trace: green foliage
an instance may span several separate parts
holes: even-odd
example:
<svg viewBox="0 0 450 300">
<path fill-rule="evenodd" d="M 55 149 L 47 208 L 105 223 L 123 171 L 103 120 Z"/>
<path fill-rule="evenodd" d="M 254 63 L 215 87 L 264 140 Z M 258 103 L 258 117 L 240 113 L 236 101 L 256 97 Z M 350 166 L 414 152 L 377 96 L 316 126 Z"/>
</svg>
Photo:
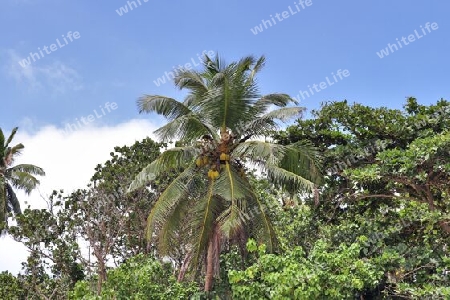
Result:
<svg viewBox="0 0 450 300">
<path fill-rule="evenodd" d="M 142 235 L 145 228 L 145 218 L 149 211 L 152 199 L 151 193 L 144 188 L 132 194 L 125 194 L 125 190 L 131 181 L 134 172 L 138 172 L 145 165 L 159 155 L 159 149 L 161 145 L 148 138 L 129 147 L 116 147 L 110 160 L 103 165 L 98 165 L 92 180 L 92 185 L 88 189 L 74 192 L 68 196 L 62 191 L 54 191 L 48 200 L 48 209 L 26 209 L 18 219 L 20 226 L 11 227 L 10 232 L 14 239 L 22 243 L 29 249 L 30 255 L 24 264 L 20 280 L 28 298 L 63 297 L 73 287 L 75 283 L 85 277 L 85 271 L 89 276 L 94 269 L 100 276 L 99 291 L 106 272 L 107 256 L 112 257 L 117 263 L 137 254 L 150 251 Z M 96 259 L 94 264 L 81 254 L 86 252 L 79 245 L 89 244 Z"/>
<path fill-rule="evenodd" d="M 0 231 L 5 228 L 8 213 L 14 213 L 19 225 L 8 228 L 10 234 L 30 251 L 20 274 L 0 273 L 0 299 L 202 299 L 450 299 L 450 186 L 450 102 L 442 99 L 432 106 L 420 105 L 415 98 L 408 98 L 403 109 L 376 108 L 344 101 L 325 103 L 307 120 L 299 120 L 292 126 L 267 138 L 280 123 L 302 114 L 303 108 L 293 106 L 296 102 L 285 94 L 259 95 L 255 77 L 264 65 L 264 58 L 247 57 L 227 65 L 218 58 L 205 57 L 202 71 L 180 71 L 174 81 L 177 88 L 189 90 L 183 102 L 159 95 L 144 96 L 137 101 L 140 112 L 155 112 L 166 117 L 169 122 L 155 132 L 165 142 L 177 140 L 174 148 L 146 139 L 131 146 L 115 147 L 110 160 L 98 165 L 88 187 L 65 196 L 62 190 L 49 196 L 47 209 L 21 209 L 14 188 L 30 193 L 39 183 L 35 175 L 43 175 L 43 170 L 32 165 L 13 165 L 13 158 L 23 150 L 23 145 L 10 146 L 17 128 L 6 139 L 0 128 Z M 89 244 L 90 257 L 86 258 L 81 245 Z M 256 177 L 250 167 L 257 166 L 261 176 Z M 205 293 L 198 288 L 205 283 Z"/>
<path fill-rule="evenodd" d="M 61 195 L 55 191 L 49 200 L 49 209 L 25 209 L 24 213 L 18 217 L 20 226 L 14 226 L 10 228 L 10 233 L 15 240 L 20 242 L 29 250 L 29 255 L 26 262 L 22 263 L 23 268 L 19 277 L 20 283 L 24 291 L 24 295 L 29 299 L 40 299 L 48 297 L 63 298 L 77 281 L 84 278 L 84 270 L 81 264 L 82 259 L 75 232 L 71 230 L 73 223 L 73 218 L 62 208 Z"/>
<path fill-rule="evenodd" d="M 17 277 L 14 276 L 8 272 L 5 271 L 0 273 L 0 299 L 19 299 L 23 297 L 23 289 Z"/>
<path fill-rule="evenodd" d="M 260 95 L 255 77 L 265 63 L 264 57 L 256 58 L 249 56 L 226 65 L 217 56 L 213 59 L 205 55 L 202 71 L 180 71 L 174 79 L 177 88 L 189 90 L 183 102 L 168 97 L 157 95 L 145 95 L 136 102 L 140 112 L 154 112 L 167 118 L 168 123 L 154 132 L 164 141 L 180 140 L 175 148 L 165 151 L 138 174 L 128 190 L 133 191 L 158 179 L 161 175 L 172 169 L 177 176 L 167 187 L 158 199 L 149 215 L 147 232 L 148 238 L 157 240 L 159 255 L 171 255 L 170 250 L 176 245 L 181 248 L 189 249 L 180 272 L 180 280 L 186 272 L 194 278 L 201 272 L 205 273 L 205 290 L 211 290 L 213 276 L 218 274 L 219 258 L 223 244 L 230 242 L 243 246 L 250 235 L 266 244 L 269 251 L 274 251 L 277 245 L 276 236 L 262 200 L 258 198 L 248 179 L 249 173 L 245 168 L 245 163 L 257 165 L 275 185 L 292 191 L 299 189 L 311 192 L 320 180 L 320 159 L 316 149 L 306 142 L 299 142 L 289 146 L 249 139 L 261 137 L 278 128 L 279 124 L 302 114 L 304 108 L 293 106 L 297 102 L 286 94 Z M 203 261 L 206 256 L 206 267 Z"/>
<path fill-rule="evenodd" d="M 361 257 L 380 267 L 384 274 L 378 286 L 361 292 L 363 297 L 397 297 L 417 299 L 425 298 L 446 299 L 449 278 L 445 275 L 448 271 L 449 225 L 449 175 L 448 170 L 449 154 L 450 103 L 442 99 L 434 105 L 420 106 L 414 98 L 408 98 L 404 111 L 385 108 L 374 108 L 358 104 L 349 105 L 346 101 L 324 104 L 320 110 L 313 112 L 313 120 L 298 120 L 297 125 L 275 135 L 280 143 L 288 144 L 305 139 L 309 140 L 323 152 L 326 177 L 324 185 L 320 192 L 320 201 L 309 208 L 301 206 L 288 213 L 296 217 L 294 221 L 282 216 L 287 213 L 278 214 L 280 229 L 285 230 L 295 224 L 304 241 L 288 242 L 295 240 L 294 233 L 284 233 L 288 245 L 300 244 L 308 253 L 314 239 L 322 239 L 335 245 L 344 244 L 348 247 L 359 240 L 361 247 Z M 310 204 L 311 200 L 307 197 L 302 197 L 302 204 Z"/>
<path fill-rule="evenodd" d="M 306 255 L 302 248 L 297 247 L 281 255 L 271 254 L 265 254 L 263 245 L 258 246 L 253 242 L 248 243 L 248 250 L 252 252 L 258 251 L 258 262 L 243 271 L 230 271 L 229 277 L 233 293 L 234 299 L 353 299 L 356 292 L 377 286 L 384 274 L 377 265 L 365 259 L 359 257 L 361 246 L 358 242 L 347 246 L 342 244 L 335 248 L 324 240 L 317 240 L 310 253 Z"/>
<path fill-rule="evenodd" d="M 128 299 L 132 300 L 151 299 L 188 299 L 198 291 L 198 287 L 192 283 L 178 283 L 173 275 L 173 271 L 169 264 L 163 264 L 154 258 L 146 256 L 140 254 L 130 259 L 117 268 L 109 271 L 108 270 L 107 279 L 100 295 L 97 295 L 96 288 L 92 288 L 90 281 L 81 281 L 76 284 L 74 291 L 70 293 L 69 299 L 81 299 L 85 300 L 104 299 Z"/>
<path fill-rule="evenodd" d="M 22 213 L 19 202 L 13 188 L 19 189 L 23 190 L 27 195 L 39 185 L 39 180 L 34 176 L 44 176 L 45 172 L 40 168 L 36 166 L 28 164 L 12 165 L 16 156 L 20 154 L 24 147 L 21 143 L 14 146 L 10 146 L 10 143 L 13 139 L 19 127 L 15 127 L 6 141 L 2 130 L 0 127 L 0 235 L 7 226 L 8 213 L 14 213 L 14 215 L 19 215 Z"/>
</svg>

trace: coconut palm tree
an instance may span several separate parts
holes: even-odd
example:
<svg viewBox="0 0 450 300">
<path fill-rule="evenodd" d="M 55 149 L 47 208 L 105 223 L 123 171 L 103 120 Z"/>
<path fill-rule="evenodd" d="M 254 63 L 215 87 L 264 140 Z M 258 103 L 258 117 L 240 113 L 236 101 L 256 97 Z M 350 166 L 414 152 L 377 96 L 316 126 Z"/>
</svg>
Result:
<svg viewBox="0 0 450 300">
<path fill-rule="evenodd" d="M 276 248 L 276 238 L 263 201 L 257 197 L 247 176 L 248 167 L 255 168 L 264 174 L 274 185 L 292 190 L 297 189 L 311 191 L 320 178 L 318 153 L 312 146 L 302 143 L 286 146 L 261 140 L 271 131 L 277 130 L 281 122 L 300 116 L 304 109 L 293 105 L 298 103 L 286 94 L 272 94 L 260 96 L 255 77 L 264 65 L 265 57 L 256 58 L 250 56 L 227 65 L 217 56 L 213 59 L 205 55 L 202 71 L 180 70 L 174 80 L 177 88 L 189 90 L 183 103 L 169 97 L 154 95 L 146 95 L 137 100 L 139 112 L 155 112 L 167 118 L 169 122 L 154 132 L 165 142 L 177 140 L 182 146 L 167 150 L 138 174 L 130 186 L 129 191 L 142 187 L 161 175 L 182 170 L 162 193 L 149 214 L 147 232 L 148 240 L 157 237 L 159 250 L 162 255 L 170 255 L 170 248 L 181 240 L 189 251 L 181 269 L 179 279 L 183 278 L 186 269 L 200 270 L 206 258 L 205 292 L 211 290 L 214 276 L 218 270 L 219 255 L 225 242 L 235 242 L 244 248 L 248 237 L 252 236 L 266 245 L 269 252 Z M 180 233 L 180 227 L 185 231 Z"/>
<path fill-rule="evenodd" d="M 5 137 L 1 128 L 0 129 L 0 232 L 4 232 L 4 230 L 7 226 L 7 221 L 8 213 L 12 212 L 16 215 L 22 214 L 19 202 L 15 193 L 12 187 L 24 190 L 28 195 L 40 182 L 32 175 L 45 175 L 44 171 L 40 168 L 29 164 L 23 164 L 12 166 L 15 156 L 19 155 L 24 148 L 24 145 L 20 143 L 12 147 L 9 146 L 18 129 L 16 126 L 12 131 L 8 139 L 5 142 Z"/>
</svg>

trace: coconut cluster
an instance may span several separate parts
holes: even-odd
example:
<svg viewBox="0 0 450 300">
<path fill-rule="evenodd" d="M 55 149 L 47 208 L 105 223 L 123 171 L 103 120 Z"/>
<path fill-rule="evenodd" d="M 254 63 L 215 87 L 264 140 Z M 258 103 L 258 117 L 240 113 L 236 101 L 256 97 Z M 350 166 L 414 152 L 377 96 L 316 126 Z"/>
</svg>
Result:
<svg viewBox="0 0 450 300">
<path fill-rule="evenodd" d="M 196 163 L 197 167 L 201 168 L 209 165 L 209 169 L 207 173 L 208 178 L 214 180 L 220 177 L 220 170 L 231 160 L 230 151 L 230 147 L 235 139 L 229 130 L 221 130 L 219 143 L 215 142 L 211 136 L 207 135 L 203 136 L 201 142 L 200 140 L 200 145 L 202 149 L 202 154 L 196 159 Z"/>
</svg>

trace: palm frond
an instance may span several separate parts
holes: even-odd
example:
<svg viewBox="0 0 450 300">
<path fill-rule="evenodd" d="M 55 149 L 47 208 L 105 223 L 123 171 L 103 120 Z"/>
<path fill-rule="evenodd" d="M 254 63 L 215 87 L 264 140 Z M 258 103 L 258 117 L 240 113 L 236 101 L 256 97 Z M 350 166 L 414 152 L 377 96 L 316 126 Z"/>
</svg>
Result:
<svg viewBox="0 0 450 300">
<path fill-rule="evenodd" d="M 285 108 L 281 108 L 271 111 L 260 117 L 261 119 L 274 120 L 279 120 L 283 122 L 289 121 L 290 120 L 295 117 L 301 117 L 302 113 L 305 111 L 305 107 L 283 107 Z"/>
<path fill-rule="evenodd" d="M 278 186 L 291 190 L 294 189 L 303 189 L 312 190 L 314 183 L 317 183 L 320 179 L 319 167 L 320 163 L 319 156 L 314 147 L 299 143 L 294 145 L 287 146 L 259 141 L 247 141 L 240 144 L 234 149 L 232 153 L 234 157 L 239 157 L 252 162 L 259 166 L 262 170 L 267 172 L 269 179 Z"/>
<path fill-rule="evenodd" d="M 252 64 L 253 66 L 256 62 L 256 61 L 255 57 L 250 55 L 251 56 L 247 56 L 240 59 L 237 64 L 237 71 L 239 72 L 243 72 L 251 70 Z"/>
<path fill-rule="evenodd" d="M 194 162 L 182 172 L 178 177 L 173 180 L 160 196 L 151 211 L 148 217 L 147 224 L 147 236 L 148 240 L 151 240 L 152 235 L 154 228 L 155 223 L 163 223 L 167 218 L 167 217 L 178 202 L 186 198 L 190 190 L 189 187 L 190 187 L 189 182 L 193 180 L 195 176 L 196 172 L 196 166 Z"/>
<path fill-rule="evenodd" d="M 249 78 L 248 77 L 249 83 L 253 82 L 256 75 L 264 66 L 265 64 L 265 57 L 263 56 L 261 56 L 256 62 L 252 70 L 251 71 Z"/>
<path fill-rule="evenodd" d="M 191 203 L 186 197 L 184 200 L 177 203 L 172 211 L 168 213 L 166 219 L 158 233 L 158 248 L 161 255 L 169 255 L 170 251 L 180 246 L 177 242 L 184 239 L 179 236 L 184 234 L 183 230 L 183 226 L 184 217 L 190 207 Z"/>
<path fill-rule="evenodd" d="M 19 155 L 21 154 L 21 150 L 23 150 L 25 148 L 23 144 L 20 143 L 14 146 L 15 147 L 10 148 L 10 150 L 8 154 L 10 153 L 14 156 L 15 155 Z"/>
<path fill-rule="evenodd" d="M 172 121 L 161 127 L 154 132 L 161 140 L 166 142 L 178 139 L 191 141 L 199 138 L 204 135 L 218 136 L 214 129 L 208 124 L 203 121 L 197 116 L 193 114 L 189 114 L 180 117 Z"/>
<path fill-rule="evenodd" d="M 3 157 L 5 148 L 5 137 L 1 128 L 0 129 L 0 160 Z"/>
<path fill-rule="evenodd" d="M 269 107 L 273 105 L 279 107 L 285 107 L 292 103 L 294 104 L 298 104 L 298 102 L 294 99 L 289 96 L 290 95 L 279 93 L 275 93 L 271 94 L 265 95 L 255 102 L 255 105 L 254 105 L 258 112 L 262 112 L 266 111 Z"/>
<path fill-rule="evenodd" d="M 217 222 L 219 226 L 223 236 L 229 239 L 233 239 L 238 235 L 240 231 L 244 230 L 251 222 L 246 222 L 245 217 L 245 212 L 240 208 L 241 204 L 245 202 L 237 200 L 234 204 L 230 205 L 227 209 L 223 210 L 221 214 L 217 218 Z"/>
<path fill-rule="evenodd" d="M 208 88 L 199 72 L 192 70 L 181 70 L 177 75 L 174 80 L 175 81 L 175 85 L 180 89 L 182 89 L 186 88 L 192 91 L 194 95 L 200 96 L 205 93 L 207 92 Z"/>
<path fill-rule="evenodd" d="M 6 177 L 13 187 L 24 190 L 26 194 L 30 194 L 39 184 L 39 180 L 29 173 L 28 172 L 16 171 L 10 172 L 10 168 L 6 173 Z"/>
<path fill-rule="evenodd" d="M 248 196 L 250 192 L 249 187 L 234 166 L 226 162 L 225 166 L 222 171 L 220 177 L 216 180 L 215 189 L 215 194 L 218 195 L 226 200 L 235 205 L 236 200 L 243 199 Z"/>
<path fill-rule="evenodd" d="M 273 252 L 277 246 L 277 241 L 276 234 L 273 228 L 270 218 L 266 212 L 266 207 L 258 197 L 253 192 L 252 196 L 247 199 L 248 203 L 248 207 L 246 212 L 246 218 L 251 222 L 253 229 L 253 233 L 257 240 L 262 243 L 266 244 L 268 252 Z"/>
<path fill-rule="evenodd" d="M 279 166 L 288 171 L 290 171 L 307 179 L 317 184 L 320 184 L 322 177 L 321 171 L 322 167 L 322 158 L 320 153 L 317 148 L 312 145 L 306 141 L 299 141 L 299 142 L 286 146 L 285 154 L 282 160 L 280 161 Z"/>
<path fill-rule="evenodd" d="M 237 133 L 240 136 L 254 137 L 257 136 L 266 136 L 270 131 L 274 131 L 280 128 L 276 121 L 278 120 L 284 122 L 296 117 L 300 116 L 305 109 L 301 107 L 286 107 L 274 110 L 252 120 L 248 123 L 243 126 Z"/>
<path fill-rule="evenodd" d="M 192 242 L 193 256 L 191 263 L 195 266 L 200 262 L 206 251 L 216 223 L 216 217 L 220 210 L 220 201 L 214 197 L 215 180 L 210 180 L 207 192 L 197 204 L 192 211 L 192 218 L 190 226 Z"/>
<path fill-rule="evenodd" d="M 205 68 L 205 72 L 201 75 L 206 78 L 210 78 L 214 77 L 215 74 L 221 72 L 225 63 L 220 57 L 218 53 L 215 55 L 214 59 L 210 58 L 209 56 L 205 54 L 204 58 L 202 63 Z"/>
<path fill-rule="evenodd" d="M 222 174 L 218 179 L 216 183 L 215 194 L 227 201 L 229 208 L 220 215 L 217 219 L 220 225 L 222 231 L 227 238 L 231 238 L 245 225 L 241 209 L 245 202 L 245 198 L 249 197 L 252 193 L 251 189 L 247 183 L 238 172 L 235 167 L 226 162 L 225 167 L 222 172 Z"/>
<path fill-rule="evenodd" d="M 45 176 L 45 173 L 43 169 L 34 165 L 30 164 L 21 164 L 12 167 L 7 170 L 6 174 L 10 174 L 14 172 L 23 172 L 28 173 L 32 175 Z"/>
<path fill-rule="evenodd" d="M 267 173 L 270 182 L 271 182 L 277 186 L 283 188 L 290 190 L 297 190 L 301 189 L 309 192 L 313 190 L 314 186 L 313 182 L 291 171 L 289 171 L 277 165 L 268 163 L 270 164 L 259 164 Z"/>
<path fill-rule="evenodd" d="M 250 111 L 253 101 L 259 96 L 254 86 L 239 86 L 231 82 L 227 82 L 223 88 L 219 88 L 211 89 L 205 96 L 201 104 L 202 115 L 204 115 L 215 128 L 229 128 L 234 132 L 238 131 L 240 124 L 248 122 L 255 117 Z"/>
<path fill-rule="evenodd" d="M 217 66 L 218 62 L 216 56 L 216 61 L 207 58 L 207 62 L 211 65 L 206 71 L 208 83 L 208 92 L 204 94 L 199 106 L 202 112 L 202 116 L 204 115 L 215 128 L 229 128 L 235 132 L 238 123 L 251 120 L 255 115 L 250 114 L 251 105 L 260 97 L 256 85 L 252 82 L 247 84 L 250 68 L 255 61 L 253 57 L 249 56 L 236 63 L 232 63 L 224 67 Z"/>
<path fill-rule="evenodd" d="M 239 157 L 251 161 L 260 166 L 263 170 L 268 172 L 269 177 L 278 185 L 285 188 L 304 188 L 311 189 L 314 183 L 319 183 L 321 178 L 320 169 L 320 156 L 316 148 L 306 143 L 300 142 L 288 146 L 266 142 L 258 141 L 247 141 L 238 145 L 232 152 L 235 157 Z"/>
<path fill-rule="evenodd" d="M 131 183 L 129 187 L 128 192 L 130 192 L 140 188 L 146 185 L 151 181 L 158 177 L 162 173 L 172 169 L 177 169 L 186 167 L 188 164 L 192 163 L 193 159 L 199 155 L 200 151 L 198 148 L 191 146 L 184 147 L 177 147 L 169 149 L 160 154 L 160 156 L 151 163 L 140 172 Z"/>
<path fill-rule="evenodd" d="M 15 127 L 12 131 L 6 142 L 4 146 L 6 148 L 8 147 L 10 143 L 13 139 L 18 130 L 18 127 Z"/>
<path fill-rule="evenodd" d="M 7 202 L 6 187 L 6 183 L 4 179 L 4 177 L 0 176 L 0 234 L 2 234 L 3 230 L 6 226 L 7 219 L 6 210 Z"/>
<path fill-rule="evenodd" d="M 145 112 L 149 113 L 151 112 L 155 112 L 165 117 L 169 120 L 173 120 L 179 117 L 187 115 L 191 113 L 191 110 L 183 104 L 172 98 L 156 95 L 147 95 L 140 97 L 137 101 L 137 105 L 140 113 Z"/>
<path fill-rule="evenodd" d="M 236 148 L 232 152 L 232 156 L 247 159 L 255 162 L 262 161 L 271 164 L 277 164 L 283 157 L 286 150 L 286 146 L 267 142 L 259 141 L 246 141 L 236 146 Z"/>
</svg>

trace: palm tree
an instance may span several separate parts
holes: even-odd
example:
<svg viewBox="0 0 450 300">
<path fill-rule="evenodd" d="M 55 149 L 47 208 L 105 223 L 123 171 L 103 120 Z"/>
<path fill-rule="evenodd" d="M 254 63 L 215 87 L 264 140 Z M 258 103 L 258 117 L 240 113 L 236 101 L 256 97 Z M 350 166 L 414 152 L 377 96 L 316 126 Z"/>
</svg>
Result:
<svg viewBox="0 0 450 300">
<path fill-rule="evenodd" d="M 4 232 L 4 230 L 7 226 L 8 213 L 12 211 L 16 215 L 22 214 L 19 202 L 13 188 L 23 189 L 29 195 L 33 189 L 36 188 L 39 182 L 33 175 L 45 175 L 44 171 L 40 168 L 29 164 L 23 164 L 12 166 L 15 156 L 19 155 L 24 148 L 24 145 L 20 143 L 12 147 L 8 147 L 17 132 L 18 128 L 17 127 L 13 129 L 11 134 L 5 143 L 5 137 L 1 128 L 0 129 L 0 232 Z"/>
<path fill-rule="evenodd" d="M 156 234 L 160 255 L 169 255 L 171 247 L 181 240 L 189 251 L 180 272 L 181 281 L 188 266 L 198 271 L 206 258 L 205 292 L 211 290 L 214 276 L 218 271 L 218 258 L 225 241 L 234 242 L 244 247 L 249 235 L 266 244 L 268 252 L 276 248 L 276 238 L 263 203 L 257 196 L 247 177 L 248 167 L 260 169 L 274 185 L 292 190 L 299 189 L 311 191 L 320 178 L 318 153 L 312 146 L 301 142 L 287 146 L 260 140 L 271 131 L 278 129 L 279 121 L 286 121 L 301 115 L 305 108 L 289 106 L 298 103 L 286 94 L 272 94 L 260 96 L 254 76 L 264 67 L 265 57 L 256 58 L 249 56 L 226 66 L 217 55 L 214 59 L 204 56 L 203 71 L 180 70 L 174 80 L 176 87 L 190 91 L 182 103 L 166 96 L 146 95 L 137 100 L 139 112 L 155 112 L 167 118 L 169 122 L 155 132 L 163 142 L 178 140 L 182 146 L 167 150 L 138 174 L 130 186 L 129 191 L 142 187 L 161 175 L 182 170 L 162 193 L 148 216 L 147 236 L 149 240 Z"/>
</svg>

